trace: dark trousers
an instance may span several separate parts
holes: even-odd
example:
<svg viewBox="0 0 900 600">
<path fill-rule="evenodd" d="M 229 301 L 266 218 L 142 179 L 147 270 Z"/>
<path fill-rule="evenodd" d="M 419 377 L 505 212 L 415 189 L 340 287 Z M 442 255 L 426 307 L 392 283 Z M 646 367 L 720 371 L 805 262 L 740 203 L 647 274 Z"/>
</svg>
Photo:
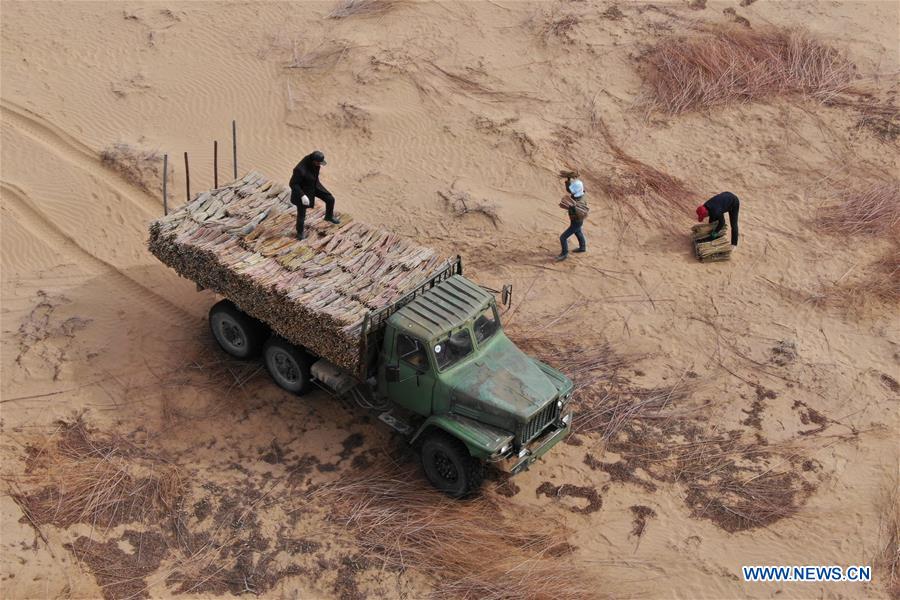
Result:
<svg viewBox="0 0 900 600">
<path fill-rule="evenodd" d="M 583 250 L 586 249 L 586 241 L 582 231 L 583 222 L 575 222 L 573 221 L 567 229 L 561 234 L 560 239 L 561 247 L 563 255 L 568 254 L 568 238 L 575 235 L 579 243 L 579 248 Z"/>
<path fill-rule="evenodd" d="M 302 236 L 304 229 L 306 211 L 308 207 L 303 206 L 302 204 L 298 204 L 297 207 L 296 230 L 298 236 Z M 333 217 L 333 213 L 335 202 L 334 198 L 330 198 L 328 199 L 322 199 L 326 206 L 325 218 L 329 219 Z"/>
<path fill-rule="evenodd" d="M 740 202 L 736 197 L 732 206 L 729 211 L 729 218 L 731 230 L 731 244 L 735 246 L 738 244 L 738 221 Z"/>
</svg>

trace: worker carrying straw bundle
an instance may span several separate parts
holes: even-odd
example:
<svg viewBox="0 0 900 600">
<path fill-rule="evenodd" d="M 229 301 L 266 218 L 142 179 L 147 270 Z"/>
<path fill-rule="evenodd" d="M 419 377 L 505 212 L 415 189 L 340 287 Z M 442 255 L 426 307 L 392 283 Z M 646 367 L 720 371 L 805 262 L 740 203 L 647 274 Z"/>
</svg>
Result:
<svg viewBox="0 0 900 600">
<path fill-rule="evenodd" d="M 560 235 L 561 253 L 556 257 L 557 261 L 565 260 L 568 256 L 568 239 L 574 234 L 579 242 L 579 247 L 573 251 L 580 254 L 586 252 L 586 240 L 582 230 L 584 221 L 589 211 L 586 200 L 584 184 L 579 178 L 577 173 L 570 171 L 563 171 L 559 174 L 565 179 L 565 185 L 568 195 L 563 197 L 558 206 L 567 211 L 570 222 L 569 227 Z"/>
</svg>

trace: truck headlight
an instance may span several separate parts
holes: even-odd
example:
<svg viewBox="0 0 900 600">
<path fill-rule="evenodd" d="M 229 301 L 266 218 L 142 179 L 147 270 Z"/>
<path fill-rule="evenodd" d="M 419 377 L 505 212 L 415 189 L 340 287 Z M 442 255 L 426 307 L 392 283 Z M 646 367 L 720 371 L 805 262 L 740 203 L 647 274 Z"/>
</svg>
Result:
<svg viewBox="0 0 900 600">
<path fill-rule="evenodd" d="M 558 408 L 561 409 L 562 409 L 563 405 L 563 400 L 558 400 L 557 405 Z"/>
<path fill-rule="evenodd" d="M 572 412 L 568 412 L 562 417 L 562 421 L 566 426 L 570 426 L 571 424 L 572 416 Z"/>
<path fill-rule="evenodd" d="M 504 454 L 510 449 L 510 445 L 509 444 L 505 444 L 507 445 L 502 446 L 499 452 L 499 454 L 503 455 Z"/>
</svg>

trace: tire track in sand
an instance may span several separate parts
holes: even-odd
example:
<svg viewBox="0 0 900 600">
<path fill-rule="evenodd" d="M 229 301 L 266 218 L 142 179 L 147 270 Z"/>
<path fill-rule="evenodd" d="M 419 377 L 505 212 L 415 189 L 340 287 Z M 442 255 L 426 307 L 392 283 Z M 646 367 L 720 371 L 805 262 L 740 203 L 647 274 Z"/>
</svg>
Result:
<svg viewBox="0 0 900 600">
<path fill-rule="evenodd" d="M 78 243 L 78 241 L 61 229 L 38 208 L 26 191 L 16 185 L 4 180 L 0 179 L 0 192 L 7 207 L 12 208 L 21 225 L 25 227 L 37 237 L 45 241 L 52 247 L 68 251 L 73 260 L 80 261 L 92 270 L 113 275 L 120 282 L 130 295 L 135 297 L 141 303 L 150 304 L 162 314 L 171 316 L 174 308 L 181 317 L 194 321 L 197 317 L 170 300 L 125 274 L 115 265 L 93 254 Z"/>
<path fill-rule="evenodd" d="M 0 110 L 4 123 L 9 125 L 25 136 L 46 147 L 57 156 L 84 171 L 100 183 L 110 188 L 136 207 L 147 213 L 148 218 L 160 213 L 162 209 L 162 202 L 139 190 L 122 177 L 106 168 L 100 163 L 98 153 L 64 130 L 30 110 L 0 97 Z"/>
</svg>

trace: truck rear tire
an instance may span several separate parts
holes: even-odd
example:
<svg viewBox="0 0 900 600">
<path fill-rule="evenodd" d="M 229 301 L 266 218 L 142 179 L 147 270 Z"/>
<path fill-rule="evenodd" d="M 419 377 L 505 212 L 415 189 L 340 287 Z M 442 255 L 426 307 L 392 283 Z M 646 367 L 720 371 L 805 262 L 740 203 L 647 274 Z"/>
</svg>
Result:
<svg viewBox="0 0 900 600">
<path fill-rule="evenodd" d="M 426 437 L 421 446 L 421 458 L 426 477 L 435 487 L 450 496 L 459 499 L 471 494 L 479 488 L 483 479 L 484 467 L 482 461 L 472 457 L 463 443 L 443 431 L 436 431 L 431 433 Z"/>
<path fill-rule="evenodd" d="M 230 301 L 226 299 L 215 304 L 209 311 L 209 322 L 211 331 L 218 344 L 227 354 L 239 359 L 248 359 L 259 355 L 263 347 L 267 333 L 265 326 L 255 319 L 245 314 Z"/>
<path fill-rule="evenodd" d="M 312 362 L 311 358 L 306 352 L 280 337 L 274 335 L 266 342 L 263 352 L 265 363 L 272 379 L 283 389 L 297 395 L 303 395 L 310 391 L 312 386 L 310 370 Z"/>
</svg>

